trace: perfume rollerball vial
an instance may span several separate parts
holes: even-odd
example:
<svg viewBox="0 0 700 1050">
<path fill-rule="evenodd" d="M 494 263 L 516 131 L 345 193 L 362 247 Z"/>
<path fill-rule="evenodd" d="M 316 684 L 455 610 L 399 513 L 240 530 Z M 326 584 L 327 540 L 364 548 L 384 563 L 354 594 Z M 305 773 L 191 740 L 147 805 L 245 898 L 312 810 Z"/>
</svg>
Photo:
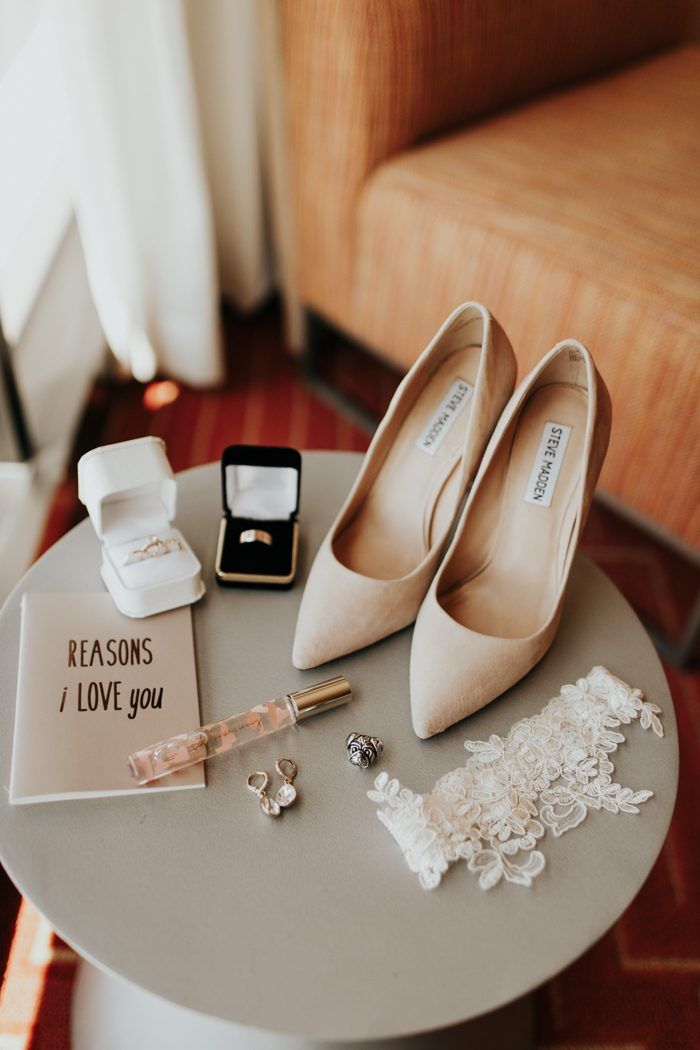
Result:
<svg viewBox="0 0 700 1050">
<path fill-rule="evenodd" d="M 316 714 L 344 704 L 352 698 L 351 686 L 344 677 L 339 676 L 313 686 L 263 702 L 247 711 L 189 732 L 182 733 L 133 753 L 127 759 L 130 774 L 138 784 L 143 785 L 212 757 L 226 752 L 285 728 Z"/>
</svg>

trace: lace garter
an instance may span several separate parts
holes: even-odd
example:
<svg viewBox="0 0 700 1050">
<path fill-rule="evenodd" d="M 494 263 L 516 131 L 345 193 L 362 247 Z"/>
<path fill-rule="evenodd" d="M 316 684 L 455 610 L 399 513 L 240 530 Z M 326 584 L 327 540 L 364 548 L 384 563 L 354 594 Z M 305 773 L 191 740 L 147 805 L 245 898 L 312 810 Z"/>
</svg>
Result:
<svg viewBox="0 0 700 1050">
<path fill-rule="evenodd" d="M 464 858 L 470 871 L 478 874 L 480 887 L 487 891 L 503 880 L 528 887 L 545 866 L 544 854 L 536 847 L 549 827 L 556 837 L 581 823 L 591 809 L 633 814 L 654 792 L 623 787 L 613 779 L 614 767 L 609 757 L 626 738 L 617 728 L 638 718 L 642 728 L 663 737 L 659 706 L 643 700 L 643 695 L 599 665 L 573 685 L 565 685 L 539 714 L 518 721 L 504 738 L 493 734 L 487 741 L 466 741 L 464 746 L 470 754 L 465 765 L 441 777 L 428 795 L 416 794 L 382 771 L 367 796 L 380 806 L 376 814 L 402 848 L 410 870 L 418 875 L 423 889 L 435 889 L 451 863 Z"/>
</svg>

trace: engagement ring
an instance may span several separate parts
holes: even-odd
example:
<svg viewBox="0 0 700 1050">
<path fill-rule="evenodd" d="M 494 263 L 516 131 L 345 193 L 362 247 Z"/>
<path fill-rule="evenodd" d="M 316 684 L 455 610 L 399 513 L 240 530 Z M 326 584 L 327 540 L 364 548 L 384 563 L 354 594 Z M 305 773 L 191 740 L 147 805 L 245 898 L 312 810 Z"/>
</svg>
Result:
<svg viewBox="0 0 700 1050">
<path fill-rule="evenodd" d="M 147 537 L 147 539 L 143 546 L 135 549 L 125 556 L 122 564 L 126 565 L 152 558 L 163 556 L 176 551 L 180 551 L 184 549 L 183 545 L 177 537 L 173 536 L 163 538 L 156 536 Z"/>
</svg>

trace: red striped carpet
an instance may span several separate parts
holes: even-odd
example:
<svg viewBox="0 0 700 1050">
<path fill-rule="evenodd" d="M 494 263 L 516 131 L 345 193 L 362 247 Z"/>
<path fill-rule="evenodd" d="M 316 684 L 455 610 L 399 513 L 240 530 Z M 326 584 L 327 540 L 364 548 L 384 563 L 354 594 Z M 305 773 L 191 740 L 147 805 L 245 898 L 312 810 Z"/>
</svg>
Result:
<svg viewBox="0 0 700 1050">
<path fill-rule="evenodd" d="M 700 905 L 697 888 L 700 883 L 700 673 L 683 673 L 666 666 L 680 730 L 681 766 L 679 797 L 668 839 L 647 883 L 624 916 L 597 945 L 538 993 L 537 1045 L 542 1050 L 692 1050 L 700 1045 Z M 91 446 L 151 433 L 164 437 L 175 470 L 218 459 L 222 446 L 235 442 L 292 444 L 298 447 L 365 450 L 369 435 L 322 400 L 302 381 L 297 364 L 282 352 L 277 313 L 271 309 L 250 321 L 226 319 L 230 377 L 224 389 L 205 393 L 163 385 L 96 385 L 76 443 L 74 458 Z M 70 995 L 75 967 L 75 955 L 53 935 L 45 921 L 21 898 L 0 868 L 0 971 L 4 973 L 0 996 L 0 1050 L 68 1050 Z M 641 613 L 673 636 L 679 633 L 700 582 L 697 573 L 652 540 L 597 506 L 588 523 L 584 547 Z M 328 347 L 328 369 L 333 380 L 381 414 L 397 379 L 377 364 L 339 347 Z M 82 517 L 73 469 L 59 490 L 47 522 L 43 550 Z"/>
</svg>

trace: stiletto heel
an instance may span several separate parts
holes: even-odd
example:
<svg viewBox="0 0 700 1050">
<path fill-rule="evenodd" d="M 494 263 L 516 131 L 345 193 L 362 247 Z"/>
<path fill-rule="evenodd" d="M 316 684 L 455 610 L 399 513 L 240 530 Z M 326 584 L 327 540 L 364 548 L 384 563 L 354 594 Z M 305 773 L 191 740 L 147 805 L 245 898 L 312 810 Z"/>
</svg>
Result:
<svg viewBox="0 0 700 1050">
<path fill-rule="evenodd" d="M 573 559 L 608 445 L 611 417 L 609 394 L 585 346 L 571 339 L 557 345 L 520 384 L 495 429 L 449 549 L 418 614 L 411 650 L 411 704 L 414 729 L 419 737 L 430 737 L 489 703 L 525 675 L 544 656 L 556 633 Z"/>
<path fill-rule="evenodd" d="M 302 600 L 293 648 L 293 664 L 300 669 L 312 667 L 368 645 L 412 623 L 429 586 L 458 511 L 497 420 L 513 388 L 516 366 L 512 348 L 501 328 L 480 303 L 465 303 L 453 312 L 400 384 L 369 448 L 355 484 L 315 558 Z"/>
</svg>

